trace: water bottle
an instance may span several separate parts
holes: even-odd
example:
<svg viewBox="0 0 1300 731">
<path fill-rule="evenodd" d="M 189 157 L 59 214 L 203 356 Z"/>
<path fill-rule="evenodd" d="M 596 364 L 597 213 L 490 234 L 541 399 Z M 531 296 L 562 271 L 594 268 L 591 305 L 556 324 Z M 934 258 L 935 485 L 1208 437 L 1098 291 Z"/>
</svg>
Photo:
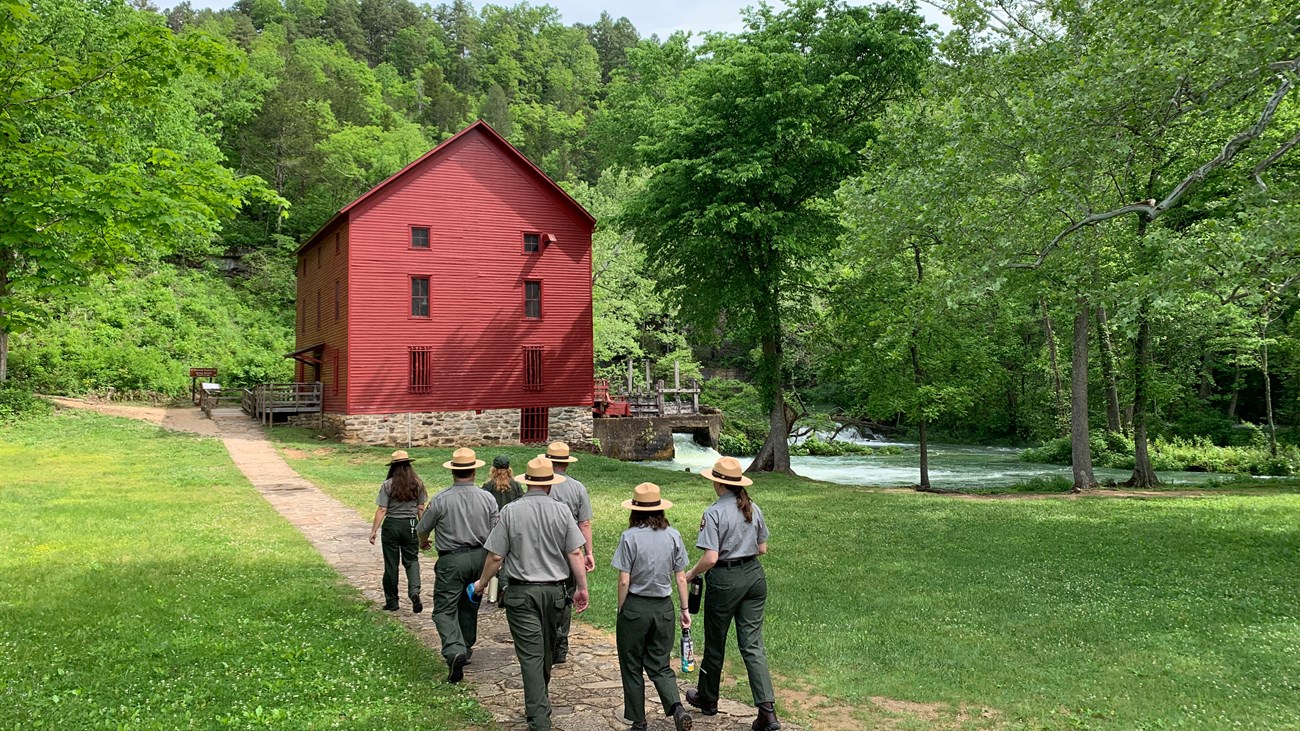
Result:
<svg viewBox="0 0 1300 731">
<path fill-rule="evenodd" d="M 699 613 L 701 602 L 704 582 L 702 577 L 697 576 L 690 582 L 688 597 L 688 612 L 693 615 Z"/>
<path fill-rule="evenodd" d="M 682 629 L 680 652 L 681 658 L 681 669 L 683 673 L 687 673 L 694 672 L 696 668 L 696 662 L 693 653 L 693 641 L 689 631 L 690 630 Z"/>
</svg>

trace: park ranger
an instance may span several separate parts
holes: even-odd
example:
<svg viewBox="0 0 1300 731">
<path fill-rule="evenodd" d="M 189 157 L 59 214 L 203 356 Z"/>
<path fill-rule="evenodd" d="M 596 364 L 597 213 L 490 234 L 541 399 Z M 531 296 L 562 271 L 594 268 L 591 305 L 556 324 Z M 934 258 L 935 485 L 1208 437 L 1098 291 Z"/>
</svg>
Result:
<svg viewBox="0 0 1300 731">
<path fill-rule="evenodd" d="M 691 731 L 693 721 L 682 707 L 675 676 L 670 666 L 672 646 L 676 628 L 689 629 L 688 594 L 684 571 L 687 565 L 687 554 L 680 533 L 669 525 L 665 511 L 674 504 L 662 498 L 660 487 L 652 483 L 642 483 L 634 488 L 633 497 L 622 504 L 630 512 L 629 527 L 622 535 L 613 556 L 612 565 L 619 573 L 616 636 L 624 700 L 624 717 L 632 722 L 630 731 L 647 730 L 644 673 L 655 685 L 664 713 L 674 719 L 676 731 Z M 679 617 L 675 617 L 672 599 L 674 585 L 680 598 Z"/>
<path fill-rule="evenodd" d="M 456 683 L 463 679 L 463 668 L 470 658 L 477 638 L 478 608 L 465 593 L 465 587 L 481 573 L 486 555 L 483 545 L 499 515 L 495 499 L 479 487 L 475 481 L 476 469 L 485 465 L 471 449 L 461 447 L 443 467 L 452 470 L 453 484 L 433 497 L 416 528 L 422 544 L 426 546 L 430 532 L 435 533 L 435 546 L 438 556 L 435 566 L 434 600 L 432 617 L 441 639 L 442 654 L 449 667 L 448 682 Z"/>
<path fill-rule="evenodd" d="M 766 658 L 762 634 L 767 587 L 764 571 L 757 557 L 767 552 L 768 530 L 761 510 L 749 497 L 746 488 L 754 483 L 743 474 L 740 463 L 732 457 L 723 457 L 701 474 L 712 483 L 718 499 L 703 514 L 696 545 L 705 552 L 686 576 L 688 581 L 702 575 L 706 577 L 703 611 L 705 645 L 697 689 L 687 691 L 686 700 L 706 715 L 716 715 L 726 639 L 732 622 L 736 623 L 738 647 L 746 668 L 751 692 L 757 708 L 757 717 L 752 726 L 753 731 L 777 731 L 781 727 L 774 710 L 774 693 Z"/>
<path fill-rule="evenodd" d="M 481 595 L 499 570 L 508 578 L 508 586 L 499 603 L 505 611 L 521 672 L 524 689 L 525 713 L 530 731 L 551 731 L 551 710 L 548 689 L 552 666 L 555 637 L 561 613 L 569 600 L 564 587 L 570 576 L 576 577 L 576 590 L 572 600 L 578 612 L 586 611 L 588 595 L 582 550 L 584 539 L 569 511 L 549 496 L 551 488 L 566 479 L 555 474 L 551 462 L 540 455 L 528 463 L 521 483 L 528 491 L 501 510 L 499 521 L 484 543 L 488 553 L 481 575 L 472 588 L 475 595 Z"/>
<path fill-rule="evenodd" d="M 566 443 L 557 441 L 548 445 L 545 457 L 550 460 L 556 473 L 565 477 L 565 481 L 552 488 L 551 497 L 565 505 L 570 511 L 584 538 L 584 570 L 589 573 L 595 569 L 591 523 L 592 511 L 589 495 L 583 484 L 566 473 L 569 465 L 577 461 Z M 567 661 L 572 610 L 567 604 L 562 614 L 554 651 L 554 662 L 558 665 Z M 566 595 L 572 599 L 576 586 L 576 577 L 571 577 L 566 585 Z"/>
</svg>

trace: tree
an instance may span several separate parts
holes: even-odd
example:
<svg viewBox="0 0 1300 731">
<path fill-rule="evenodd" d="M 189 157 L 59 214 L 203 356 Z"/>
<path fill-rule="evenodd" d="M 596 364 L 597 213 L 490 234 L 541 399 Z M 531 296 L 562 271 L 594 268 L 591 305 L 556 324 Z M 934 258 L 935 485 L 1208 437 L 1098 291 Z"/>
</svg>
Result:
<svg viewBox="0 0 1300 731">
<path fill-rule="evenodd" d="M 599 60 L 603 83 L 607 84 L 611 81 L 613 73 L 616 69 L 627 67 L 628 62 L 627 49 L 634 47 L 639 43 L 640 37 L 634 25 L 625 17 L 621 17 L 616 20 L 607 12 L 603 11 L 595 24 L 585 27 L 591 45 L 595 47 Z"/>
<path fill-rule="evenodd" d="M 112 270 L 141 253 L 213 237 L 222 218 L 233 214 L 245 199 L 266 194 L 260 178 L 240 178 L 222 165 L 221 157 L 183 93 L 180 81 L 188 75 L 213 76 L 236 69 L 237 60 L 224 48 L 201 34 L 173 35 L 161 16 L 131 9 L 119 1 L 92 5 L 66 0 L 30 4 L 27 0 L 0 1 L 0 42 L 9 60 L 0 72 L 0 171 L 0 381 L 7 379 L 8 335 L 49 316 L 48 302 L 71 292 L 97 272 Z"/>
<path fill-rule="evenodd" d="M 1167 259 L 1149 236 L 1156 227 L 1182 228 L 1206 213 L 1204 207 L 1275 164 L 1296 143 L 1269 128 L 1298 68 L 1292 15 L 1279 3 L 1218 1 L 1169 3 L 1112 0 L 1090 3 L 997 0 L 951 6 L 960 27 L 944 43 L 955 64 L 974 73 L 967 112 L 975 133 L 970 147 L 1001 158 L 1001 167 L 1020 181 L 1018 193 L 991 204 L 1011 220 L 1035 226 L 1051 220 L 1056 232 L 1026 248 L 1024 239 L 1009 238 L 1012 266 L 1039 268 L 1079 231 L 1096 227 L 1104 233 L 1097 245 L 1076 248 L 1083 261 L 1104 269 L 1118 264 L 1136 329 L 1133 360 L 1135 469 L 1129 485 L 1148 486 L 1157 483 L 1146 447 L 1155 374 L 1152 311 Z M 1233 161 L 1259 140 L 1264 142 L 1246 170 Z M 1237 183 L 1223 183 L 1236 166 Z"/>
<path fill-rule="evenodd" d="M 731 336 L 755 342 L 762 349 L 758 379 L 770 416 L 768 438 L 750 469 L 790 472 L 783 353 L 784 316 L 801 305 L 816 268 L 833 248 L 841 227 L 830 197 L 842 180 L 857 170 L 863 148 L 875 133 L 874 121 L 888 102 L 914 91 L 930 51 L 930 40 L 915 6 L 852 7 L 836 0 L 799 0 L 783 13 L 764 6 L 745 12 L 746 30 L 738 35 L 711 34 L 697 50 L 697 61 L 672 84 L 653 118 L 657 136 L 640 138 L 637 149 L 653 171 L 642 191 L 629 203 L 626 220 L 647 245 L 647 254 L 662 267 L 660 285 L 686 318 L 709 332 L 724 317 Z"/>
</svg>

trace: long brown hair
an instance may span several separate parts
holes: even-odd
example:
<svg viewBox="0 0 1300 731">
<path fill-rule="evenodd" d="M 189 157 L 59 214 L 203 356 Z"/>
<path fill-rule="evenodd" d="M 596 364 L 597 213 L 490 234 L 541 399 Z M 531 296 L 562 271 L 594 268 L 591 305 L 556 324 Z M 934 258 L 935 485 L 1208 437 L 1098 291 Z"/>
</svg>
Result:
<svg viewBox="0 0 1300 731">
<path fill-rule="evenodd" d="M 629 524 L 629 528 L 635 528 L 639 526 L 645 526 L 655 530 L 662 530 L 668 528 L 670 524 L 665 515 L 663 510 L 656 511 L 630 511 Z"/>
<path fill-rule="evenodd" d="M 752 523 L 753 514 L 752 501 L 744 486 L 730 485 L 723 484 L 736 496 L 737 504 L 743 515 L 747 523 Z"/>
<path fill-rule="evenodd" d="M 495 492 L 504 493 L 510 489 L 513 478 L 513 473 L 511 468 L 507 467 L 502 468 L 492 467 L 490 474 L 490 478 L 494 485 Z"/>
<path fill-rule="evenodd" d="M 389 488 L 389 499 L 398 502 L 408 502 L 418 500 L 423 484 L 408 461 L 391 465 L 388 472 Z"/>
</svg>

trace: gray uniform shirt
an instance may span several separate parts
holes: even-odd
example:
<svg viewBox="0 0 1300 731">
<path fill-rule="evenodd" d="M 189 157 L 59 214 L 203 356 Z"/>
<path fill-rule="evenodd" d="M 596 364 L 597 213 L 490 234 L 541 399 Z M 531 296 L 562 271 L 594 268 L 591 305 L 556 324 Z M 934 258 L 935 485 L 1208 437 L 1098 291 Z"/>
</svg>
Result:
<svg viewBox="0 0 1300 731">
<path fill-rule="evenodd" d="M 686 570 L 687 556 L 683 541 L 678 531 L 671 527 L 656 531 L 644 525 L 625 530 L 613 556 L 612 565 L 617 571 L 628 573 L 630 577 L 629 591 L 633 594 L 649 597 L 666 597 L 672 595 L 673 573 Z"/>
<path fill-rule="evenodd" d="M 551 487 L 551 497 L 567 507 L 576 523 L 590 522 L 593 514 L 589 497 L 587 490 L 583 484 L 572 477 L 567 476 L 565 481 Z"/>
<path fill-rule="evenodd" d="M 564 581 L 571 575 L 567 554 L 583 546 L 585 540 L 569 512 L 565 507 L 541 492 L 530 492 L 501 509 L 499 521 L 488 537 L 485 546 L 489 552 L 504 557 L 502 572 L 508 579 L 515 581 L 540 582 Z M 487 498 L 486 492 L 478 490 Z"/>
<path fill-rule="evenodd" d="M 482 546 L 496 521 L 498 512 L 495 499 L 473 482 L 458 482 L 434 495 L 416 528 L 416 532 L 420 534 L 435 532 L 435 550 L 446 551 L 462 548 Z"/>
<path fill-rule="evenodd" d="M 761 511 L 756 503 L 752 503 L 752 523 L 747 523 L 738 505 L 735 494 L 727 491 L 704 512 L 696 544 L 698 548 L 718 551 L 720 561 L 758 555 L 758 544 L 767 542 L 769 534 Z"/>
<path fill-rule="evenodd" d="M 421 484 L 417 500 L 409 501 L 394 501 L 390 498 L 391 480 L 385 480 L 379 490 L 376 500 L 376 505 L 386 509 L 386 517 L 399 518 L 417 518 L 418 506 L 422 505 L 429 499 L 425 487 Z"/>
</svg>

